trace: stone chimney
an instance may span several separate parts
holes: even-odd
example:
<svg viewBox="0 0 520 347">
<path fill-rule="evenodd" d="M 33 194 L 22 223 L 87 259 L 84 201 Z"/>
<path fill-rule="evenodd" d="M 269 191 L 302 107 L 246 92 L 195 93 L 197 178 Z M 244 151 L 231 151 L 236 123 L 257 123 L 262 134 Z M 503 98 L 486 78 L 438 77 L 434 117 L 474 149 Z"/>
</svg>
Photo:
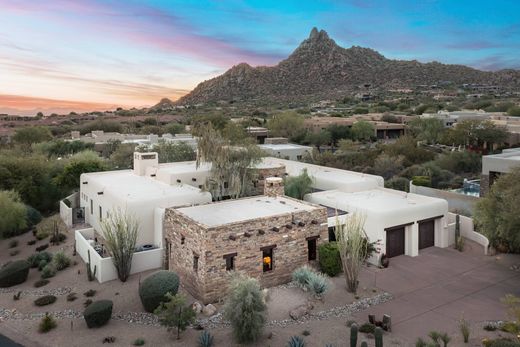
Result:
<svg viewBox="0 0 520 347">
<path fill-rule="evenodd" d="M 264 191 L 264 195 L 271 197 L 282 196 L 284 195 L 284 190 L 283 179 L 279 177 L 267 177 L 265 180 Z"/>
<path fill-rule="evenodd" d="M 142 153 L 138 152 L 134 152 L 134 163 L 133 168 L 134 174 L 141 176 L 146 175 L 147 169 L 150 168 L 158 168 L 158 153 L 154 152 Z"/>
</svg>

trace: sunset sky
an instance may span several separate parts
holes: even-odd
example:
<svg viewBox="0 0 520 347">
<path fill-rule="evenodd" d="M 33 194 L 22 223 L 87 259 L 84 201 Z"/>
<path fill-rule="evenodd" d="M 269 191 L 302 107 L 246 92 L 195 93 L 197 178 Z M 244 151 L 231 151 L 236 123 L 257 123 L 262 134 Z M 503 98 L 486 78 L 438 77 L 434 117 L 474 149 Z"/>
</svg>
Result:
<svg viewBox="0 0 520 347">
<path fill-rule="evenodd" d="M 237 63 L 246 62 L 252 65 L 272 65 L 289 55 L 308 34 L 313 26 L 326 30 L 342 47 L 356 45 L 373 48 L 390 58 L 464 64 L 483 69 L 520 68 L 520 1 L 439 0 L 337 1 L 191 1 L 39 0 L 0 0 L 0 113 L 31 114 L 40 110 L 47 112 L 63 112 L 152 105 L 164 97 L 175 99 L 191 90 L 200 82 L 220 74 Z"/>
</svg>

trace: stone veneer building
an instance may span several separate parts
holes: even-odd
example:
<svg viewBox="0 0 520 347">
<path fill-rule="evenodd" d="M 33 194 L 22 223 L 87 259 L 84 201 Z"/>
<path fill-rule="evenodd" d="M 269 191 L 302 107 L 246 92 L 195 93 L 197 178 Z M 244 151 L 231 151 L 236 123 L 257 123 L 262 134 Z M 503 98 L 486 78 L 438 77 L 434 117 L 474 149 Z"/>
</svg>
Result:
<svg viewBox="0 0 520 347">
<path fill-rule="evenodd" d="M 167 246 L 166 251 L 167 268 L 177 273 L 186 289 L 194 296 L 205 303 L 215 302 L 224 296 L 229 282 L 228 272 L 235 270 L 243 272 L 258 279 L 263 287 L 268 287 L 289 282 L 294 269 L 317 259 L 317 248 L 320 243 L 328 241 L 327 216 L 327 208 L 283 196 L 282 178 L 269 176 L 265 181 L 265 195 L 188 207 L 167 209 L 164 222 L 164 234 Z"/>
</svg>

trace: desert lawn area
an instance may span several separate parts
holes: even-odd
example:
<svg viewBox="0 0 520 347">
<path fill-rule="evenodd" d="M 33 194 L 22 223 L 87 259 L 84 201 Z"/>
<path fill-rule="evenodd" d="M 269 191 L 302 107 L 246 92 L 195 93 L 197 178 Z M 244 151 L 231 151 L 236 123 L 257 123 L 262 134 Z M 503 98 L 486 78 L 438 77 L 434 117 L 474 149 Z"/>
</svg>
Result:
<svg viewBox="0 0 520 347">
<path fill-rule="evenodd" d="M 450 346 L 482 346 L 482 338 L 511 337 L 509 333 L 491 329 L 508 319 L 507 307 L 499 300 L 507 294 L 520 295 L 520 272 L 516 271 L 520 259 L 519 255 L 484 256 L 480 246 L 467 241 L 464 253 L 449 249 L 430 248 L 421 250 L 420 255 L 414 258 L 403 256 L 391 258 L 389 268 L 363 267 L 358 295 L 347 293 L 343 275 L 330 279 L 329 289 L 321 300 L 291 283 L 268 289 L 266 298 L 268 307 L 267 322 L 261 339 L 250 346 L 285 346 L 292 335 L 302 336 L 308 346 L 346 346 L 350 344 L 350 326 L 354 321 L 360 326 L 368 321 L 368 314 L 374 314 L 379 321 L 385 313 L 392 317 L 392 332 L 384 332 L 384 346 L 414 346 L 418 336 L 426 340 L 430 331 L 446 332 L 451 338 Z M 145 346 L 196 346 L 202 328 L 214 335 L 214 346 L 234 346 L 231 328 L 221 315 L 222 303 L 215 303 L 217 311 L 209 317 L 199 312 L 196 324 L 182 333 L 180 340 L 158 324 L 155 316 L 144 311 L 138 293 L 139 283 L 155 271 L 132 275 L 125 284 L 117 280 L 101 284 L 96 281 L 88 281 L 85 263 L 74 252 L 73 230 L 65 231 L 67 239 L 59 245 L 51 245 L 48 237 L 29 245 L 35 238 L 30 232 L 14 238 L 0 241 L 0 263 L 29 258 L 41 245 L 50 244 L 45 251 L 55 254 L 61 250 L 71 259 L 70 265 L 47 279 L 48 283 L 40 287 L 34 286 L 44 272 L 32 267 L 24 283 L 0 289 L 0 334 L 26 346 L 99 346 L 103 345 L 132 346 L 137 339 L 143 339 Z M 112 320 L 102 327 L 89 329 L 82 315 L 88 300 L 103 300 L 113 300 Z M 45 334 L 38 331 L 39 322 L 46 312 L 53 315 L 58 326 Z M 458 323 L 462 316 L 469 322 L 470 337 L 467 345 L 463 342 Z M 44 306 L 37 306 L 33 301 L 45 295 L 56 295 L 56 301 Z M 376 345 L 372 334 L 359 332 L 358 342 L 367 341 L 369 346 Z M 184 291 L 181 284 L 180 292 L 187 295 L 189 304 L 195 300 Z M 18 241 L 15 247 L 12 240 Z"/>
</svg>

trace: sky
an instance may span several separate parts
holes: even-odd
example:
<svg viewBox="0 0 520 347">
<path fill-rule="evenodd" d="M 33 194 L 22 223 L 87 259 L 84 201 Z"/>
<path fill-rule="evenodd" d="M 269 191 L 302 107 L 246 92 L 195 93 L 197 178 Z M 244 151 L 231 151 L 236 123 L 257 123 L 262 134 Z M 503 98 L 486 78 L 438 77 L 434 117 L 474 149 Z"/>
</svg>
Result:
<svg viewBox="0 0 520 347">
<path fill-rule="evenodd" d="M 349 47 L 354 45 L 372 48 L 389 58 L 462 64 L 485 70 L 520 67 L 520 0 L 346 0 L 254 1 L 236 0 L 204 1 L 152 0 L 148 1 L 116 0 L 0 0 L 0 113 L 21 114 L 98 110 L 150 106 L 164 97 L 174 100 L 187 93 L 199 83 L 222 73 L 234 65 L 245 61 L 254 66 L 275 64 L 289 55 L 309 34 L 312 27 L 325 30 L 340 46 Z"/>
</svg>

